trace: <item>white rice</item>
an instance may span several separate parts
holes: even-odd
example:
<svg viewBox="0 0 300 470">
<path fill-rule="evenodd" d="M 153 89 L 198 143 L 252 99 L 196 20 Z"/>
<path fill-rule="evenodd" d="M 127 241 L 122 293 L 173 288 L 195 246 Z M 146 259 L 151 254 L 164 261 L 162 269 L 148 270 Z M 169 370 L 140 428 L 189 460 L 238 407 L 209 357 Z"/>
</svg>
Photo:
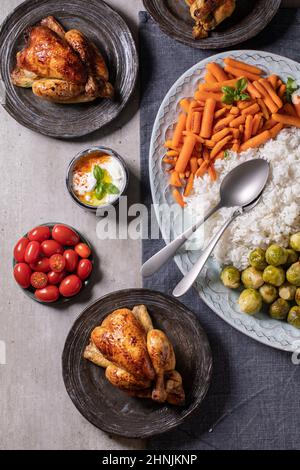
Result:
<svg viewBox="0 0 300 470">
<path fill-rule="evenodd" d="M 218 174 L 218 179 L 216 183 L 212 184 L 208 176 L 196 179 L 194 185 L 194 194 L 187 198 L 188 211 L 201 216 L 218 203 L 219 199 L 219 190 L 221 182 L 226 174 L 238 165 L 253 158 L 262 158 L 270 162 L 270 178 L 260 203 L 250 212 L 236 219 L 226 231 L 216 248 L 213 255 L 221 265 L 233 264 L 239 269 L 243 269 L 248 266 L 248 256 L 250 251 L 256 247 L 266 248 L 270 243 L 276 243 L 287 248 L 290 234 L 300 231 L 300 129 L 290 128 L 282 131 L 275 140 L 271 140 L 258 149 L 253 149 L 238 155 L 232 152 L 228 158 L 216 161 L 216 170 Z M 232 209 L 222 209 L 218 214 L 205 224 L 205 245 L 212 235 L 218 231 L 232 212 Z"/>
</svg>

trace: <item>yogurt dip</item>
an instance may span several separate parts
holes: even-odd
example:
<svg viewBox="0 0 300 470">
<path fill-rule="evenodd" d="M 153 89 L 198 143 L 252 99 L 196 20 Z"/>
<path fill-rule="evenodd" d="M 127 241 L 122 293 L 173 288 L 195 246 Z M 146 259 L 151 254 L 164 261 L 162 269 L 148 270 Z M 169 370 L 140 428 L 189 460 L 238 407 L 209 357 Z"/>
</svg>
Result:
<svg viewBox="0 0 300 470">
<path fill-rule="evenodd" d="M 72 188 L 75 195 L 83 204 L 95 207 L 114 203 L 120 196 L 126 184 L 126 174 L 123 165 L 117 157 L 105 153 L 99 150 L 95 150 L 79 158 L 74 167 L 72 178 Z"/>
</svg>

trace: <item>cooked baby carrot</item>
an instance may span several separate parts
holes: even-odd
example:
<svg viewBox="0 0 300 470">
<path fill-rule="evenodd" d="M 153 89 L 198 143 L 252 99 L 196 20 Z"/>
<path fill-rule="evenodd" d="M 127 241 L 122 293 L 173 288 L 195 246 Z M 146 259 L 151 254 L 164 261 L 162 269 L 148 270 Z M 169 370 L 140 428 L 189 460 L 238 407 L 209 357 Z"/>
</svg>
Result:
<svg viewBox="0 0 300 470">
<path fill-rule="evenodd" d="M 187 99 L 182 99 L 179 104 L 180 104 L 180 107 L 187 113 L 189 109 L 190 101 Z"/>
<path fill-rule="evenodd" d="M 218 82 L 222 82 L 228 80 L 228 77 L 221 66 L 219 64 L 212 62 L 213 63 L 209 63 L 206 67 L 209 72 L 216 78 Z"/>
<path fill-rule="evenodd" d="M 283 124 L 279 123 L 277 124 L 271 129 L 270 129 L 269 133 L 270 132 L 273 139 L 275 139 L 275 138 L 283 128 L 284 126 Z"/>
<path fill-rule="evenodd" d="M 274 113 L 276 114 L 272 114 L 272 119 L 276 120 L 275 121 L 285 125 L 292 126 L 296 126 L 294 127 L 300 128 L 300 119 L 299 117 L 291 116 L 283 114 L 278 114 Z"/>
<path fill-rule="evenodd" d="M 225 64 L 239 69 L 244 70 L 253 74 L 260 75 L 264 74 L 263 70 L 255 66 L 250 65 L 241 61 L 238 61 L 229 57 L 224 58 L 224 62 Z"/>
<path fill-rule="evenodd" d="M 195 146 L 197 141 L 195 136 L 193 134 L 189 134 L 191 135 L 186 136 L 185 140 L 177 161 L 176 163 L 175 170 L 179 173 L 184 173 L 186 169 L 188 163 L 192 155 Z"/>
<path fill-rule="evenodd" d="M 207 72 L 204 78 L 205 82 L 209 84 L 214 83 L 218 82 L 217 81 L 217 79 L 213 76 L 211 72 L 207 71 Z"/>
<path fill-rule="evenodd" d="M 281 85 L 280 86 L 278 92 L 278 96 L 281 98 L 283 98 L 286 92 L 286 86 L 287 85 L 283 84 Z"/>
<path fill-rule="evenodd" d="M 270 75 L 267 79 L 275 91 L 277 88 L 278 76 L 274 74 Z"/>
<path fill-rule="evenodd" d="M 241 110 L 248 108 L 249 106 L 253 106 L 251 105 L 255 103 L 251 100 L 242 100 L 244 101 L 239 101 L 237 104 L 238 109 Z"/>
<path fill-rule="evenodd" d="M 173 167 L 175 164 L 174 159 L 173 159 L 169 157 L 165 156 L 166 157 L 163 157 L 162 161 L 164 162 L 162 163 L 171 164 Z"/>
<path fill-rule="evenodd" d="M 222 93 L 215 93 L 203 91 L 196 91 L 194 97 L 197 100 L 202 100 L 206 102 L 210 97 L 216 101 L 222 102 Z"/>
<path fill-rule="evenodd" d="M 192 157 L 190 160 L 190 167 L 191 173 L 195 174 L 198 168 L 197 157 Z"/>
<path fill-rule="evenodd" d="M 244 124 L 246 119 L 246 115 L 241 115 L 234 119 L 229 123 L 229 126 L 233 128 L 239 128 L 240 125 Z"/>
<path fill-rule="evenodd" d="M 239 129 L 234 128 L 230 128 L 230 130 L 232 134 L 234 139 L 239 139 L 240 135 L 240 133 Z"/>
<path fill-rule="evenodd" d="M 207 171 L 209 164 L 209 162 L 205 161 L 204 161 L 197 171 L 195 176 L 197 177 L 201 177 L 204 176 L 204 175 Z"/>
<path fill-rule="evenodd" d="M 269 111 L 268 111 L 266 106 L 263 100 L 264 99 L 258 99 L 258 103 L 260 107 L 262 112 L 265 119 L 269 119 L 270 115 L 269 117 Z"/>
<path fill-rule="evenodd" d="M 192 116 L 192 118 L 191 129 L 193 133 L 198 134 L 200 133 L 201 123 L 202 114 L 199 112 L 194 112 Z"/>
<path fill-rule="evenodd" d="M 172 141 L 171 140 L 167 140 L 164 144 L 164 147 L 175 151 L 178 151 L 178 147 L 176 147 L 174 146 Z"/>
<path fill-rule="evenodd" d="M 222 150 L 215 158 L 214 160 L 222 159 L 220 160 L 224 159 L 225 154 L 225 150 Z"/>
<path fill-rule="evenodd" d="M 228 126 L 235 118 L 233 115 L 229 114 L 229 115 L 225 117 L 218 121 L 214 127 L 214 132 L 217 132 Z"/>
<path fill-rule="evenodd" d="M 264 79 L 260 79 L 259 82 L 265 89 L 271 98 L 272 100 L 278 107 L 280 109 L 283 105 L 281 98 L 278 96 L 276 92 L 271 85 L 268 80 Z"/>
<path fill-rule="evenodd" d="M 291 103 L 287 103 L 283 106 L 283 110 L 284 110 L 286 114 L 291 115 L 297 117 L 298 117 L 298 116 L 294 107 Z"/>
<path fill-rule="evenodd" d="M 268 119 L 265 123 L 263 127 L 263 131 L 268 130 L 269 130 L 276 125 L 277 122 L 273 119 L 272 118 Z"/>
<path fill-rule="evenodd" d="M 253 117 L 250 113 L 249 115 L 247 115 L 245 123 L 244 141 L 245 142 L 247 141 L 251 138 L 252 134 Z"/>
<path fill-rule="evenodd" d="M 215 146 L 215 142 L 212 140 L 207 140 L 209 139 L 205 140 L 204 145 L 208 148 L 210 149 L 214 147 Z"/>
<path fill-rule="evenodd" d="M 176 171 L 173 171 L 170 177 L 169 184 L 176 187 L 182 187 L 182 181 L 181 183 L 179 175 Z"/>
<path fill-rule="evenodd" d="M 192 172 L 188 178 L 187 184 L 185 188 L 184 195 L 186 197 L 188 197 L 191 193 L 193 188 L 194 178 L 194 174 L 193 176 Z"/>
<path fill-rule="evenodd" d="M 177 190 L 179 189 L 173 189 L 172 194 L 174 199 L 182 208 L 186 205 L 183 199 L 182 194 Z"/>
<path fill-rule="evenodd" d="M 260 114 L 255 114 L 254 118 L 253 116 L 252 131 L 252 136 L 255 136 L 258 132 L 260 124 L 262 119 L 262 115 Z"/>
<path fill-rule="evenodd" d="M 170 150 L 168 151 L 167 151 L 166 155 L 169 157 L 175 157 L 179 155 L 179 152 L 178 151 Z"/>
<path fill-rule="evenodd" d="M 212 130 L 214 115 L 216 104 L 216 100 L 212 98 L 207 99 L 207 100 L 205 104 L 203 116 L 201 129 L 200 136 L 204 138 L 210 138 L 212 134 Z"/>
<path fill-rule="evenodd" d="M 221 117 L 225 114 L 226 114 L 227 110 L 226 107 L 224 107 L 215 112 L 215 116 L 214 114 L 215 119 L 217 119 Z"/>
<path fill-rule="evenodd" d="M 199 136 L 190 131 L 183 131 L 183 136 L 188 136 L 192 135 L 196 140 L 197 143 L 200 144 L 204 142 L 204 139 L 203 139 Z"/>
<path fill-rule="evenodd" d="M 212 162 L 209 167 L 208 170 L 209 175 L 213 183 L 214 182 L 217 180 L 217 176 L 216 171 L 214 165 L 214 163 Z"/>
<path fill-rule="evenodd" d="M 233 136 L 229 135 L 222 139 L 221 141 L 217 142 L 211 152 L 210 157 L 211 159 L 215 158 L 224 147 L 231 141 L 232 137 Z"/>
<path fill-rule="evenodd" d="M 187 131 L 191 131 L 192 122 L 192 118 L 194 110 L 194 109 L 197 105 L 197 102 L 194 100 L 193 99 L 190 103 L 187 117 L 186 122 L 186 129 Z"/>
<path fill-rule="evenodd" d="M 244 127 L 241 123 L 239 126 L 239 131 L 242 136 L 244 132 Z"/>
<path fill-rule="evenodd" d="M 250 72 L 229 66 L 225 66 L 224 70 L 228 73 L 230 73 L 234 76 L 239 77 L 241 76 L 241 74 L 246 78 L 247 78 L 250 80 L 255 81 L 259 79 L 260 77 L 260 75 L 256 74 L 254 74 Z"/>
<path fill-rule="evenodd" d="M 230 110 L 230 112 L 229 110 L 230 114 L 232 114 L 236 116 L 239 115 L 240 111 L 238 107 L 237 106 L 233 106 Z"/>
<path fill-rule="evenodd" d="M 173 136 L 172 143 L 173 147 L 178 147 L 182 138 L 182 133 L 185 129 L 187 120 L 187 118 L 186 114 L 182 113 L 179 116 L 178 120 Z"/>
<path fill-rule="evenodd" d="M 259 107 L 258 103 L 254 103 L 254 104 L 250 106 L 245 109 L 242 110 L 242 115 L 247 115 L 251 114 L 253 115 L 260 111 L 260 107 Z"/>
<path fill-rule="evenodd" d="M 256 81 L 252 84 L 256 87 L 263 97 L 263 100 L 269 110 L 273 113 L 277 112 L 279 108 L 274 102 L 270 96 L 260 82 Z"/>
<path fill-rule="evenodd" d="M 232 146 L 231 150 L 234 152 L 238 153 L 240 148 L 240 144 L 238 143 L 234 143 Z"/>
<path fill-rule="evenodd" d="M 204 147 L 203 152 L 203 157 L 204 161 L 209 161 L 210 159 L 210 153 L 208 149 L 209 148 Z"/>
<path fill-rule="evenodd" d="M 202 84 L 199 88 L 200 91 L 217 92 L 221 92 L 223 87 L 226 86 L 235 87 L 236 84 L 238 80 L 236 77 L 235 79 L 218 82 L 210 84 Z"/>
<path fill-rule="evenodd" d="M 258 90 L 254 87 L 252 83 L 248 82 L 247 90 L 249 93 L 252 99 L 261 98 L 261 95 Z"/>
<path fill-rule="evenodd" d="M 203 158 L 199 158 L 197 161 L 198 167 L 200 167 L 204 161 L 204 159 Z"/>
<path fill-rule="evenodd" d="M 255 148 L 260 146 L 267 142 L 267 141 L 271 139 L 271 135 L 270 131 L 265 131 L 261 133 L 245 142 L 241 145 L 240 150 L 242 152 L 247 150 L 251 148 Z"/>
<path fill-rule="evenodd" d="M 216 133 L 212 136 L 211 140 L 215 142 L 218 142 L 228 135 L 233 130 L 227 127 Z"/>
</svg>

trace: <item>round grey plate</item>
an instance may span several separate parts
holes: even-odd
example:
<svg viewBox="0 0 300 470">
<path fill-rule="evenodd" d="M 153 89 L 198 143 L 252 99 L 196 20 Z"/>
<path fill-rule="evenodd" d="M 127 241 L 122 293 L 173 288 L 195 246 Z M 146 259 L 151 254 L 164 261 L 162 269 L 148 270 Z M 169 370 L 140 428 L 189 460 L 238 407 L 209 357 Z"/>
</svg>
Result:
<svg viewBox="0 0 300 470">
<path fill-rule="evenodd" d="M 196 317 L 184 305 L 170 297 L 158 292 L 144 289 L 129 289 L 108 294 L 86 308 L 76 321 L 67 338 L 62 358 L 63 376 L 66 388 L 74 404 L 83 416 L 97 427 L 112 435 L 123 436 L 131 438 L 145 438 L 166 432 L 178 426 L 200 405 L 206 394 L 211 380 L 212 362 L 211 352 L 207 337 Z M 182 374 L 184 387 L 186 394 L 186 405 L 182 407 L 156 404 L 150 400 L 129 397 L 123 392 L 113 387 L 105 378 L 104 370 L 91 363 L 83 358 L 83 352 L 89 341 L 91 332 L 108 314 L 117 309 L 126 307 L 131 308 L 142 303 L 147 306 L 155 327 L 162 329 L 166 332 L 174 347 L 177 361 L 176 369 Z"/>
<path fill-rule="evenodd" d="M 56 138 L 71 138 L 83 136 L 99 129 L 109 123 L 118 116 L 128 101 L 133 91 L 136 81 L 138 70 L 138 58 L 134 40 L 128 27 L 122 18 L 116 12 L 103 2 L 98 0 L 59 0 L 28 0 L 15 9 L 5 20 L 0 31 L 0 72 L 6 88 L 6 99 L 3 106 L 13 118 L 23 125 L 37 132 Z M 10 74 L 15 65 L 17 51 L 25 46 L 24 31 L 48 15 L 54 15 L 66 29 L 76 28 L 80 30 L 99 47 L 105 58 L 110 72 L 110 81 L 115 86 L 116 95 L 115 100 L 99 99 L 94 102 L 76 105 L 63 105 L 50 103 L 35 96 L 30 89 L 23 89 L 15 86 L 11 83 Z"/>
<path fill-rule="evenodd" d="M 195 48 L 204 49 L 221 49 L 241 43 L 255 36 L 266 27 L 278 10 L 282 0 L 237 0 L 236 5 L 236 9 L 232 16 L 219 25 L 215 31 L 211 32 L 208 38 L 196 40 L 192 37 L 192 30 L 194 22 L 190 15 L 188 7 L 184 0 L 143 0 L 144 6 L 165 33 L 171 37 L 185 44 Z"/>
</svg>

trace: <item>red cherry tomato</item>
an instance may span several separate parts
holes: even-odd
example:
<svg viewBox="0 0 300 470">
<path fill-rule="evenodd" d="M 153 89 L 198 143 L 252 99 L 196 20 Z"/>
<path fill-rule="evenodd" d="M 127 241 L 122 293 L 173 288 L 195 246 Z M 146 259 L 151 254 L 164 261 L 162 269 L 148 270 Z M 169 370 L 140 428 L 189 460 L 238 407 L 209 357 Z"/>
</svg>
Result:
<svg viewBox="0 0 300 470">
<path fill-rule="evenodd" d="M 31 285 L 36 289 L 41 289 L 45 288 L 48 284 L 48 278 L 46 274 L 42 272 L 34 272 L 31 276 Z"/>
<path fill-rule="evenodd" d="M 75 248 L 76 253 L 82 258 L 89 258 L 91 254 L 91 250 L 87 244 L 83 243 L 79 243 Z"/>
<path fill-rule="evenodd" d="M 63 254 L 64 249 L 63 248 L 61 244 L 54 240 L 47 240 L 41 243 L 41 250 L 42 252 L 45 256 L 50 258 L 53 255 L 58 253 L 59 254 Z"/>
<path fill-rule="evenodd" d="M 74 296 L 79 293 L 82 287 L 82 283 L 78 276 L 74 275 L 69 275 L 62 281 L 59 287 L 59 291 L 62 296 L 66 297 L 70 297 Z"/>
<path fill-rule="evenodd" d="M 58 242 L 65 246 L 74 246 L 78 244 L 80 240 L 79 236 L 75 231 L 68 227 L 64 225 L 55 225 L 52 231 L 52 238 Z"/>
<path fill-rule="evenodd" d="M 51 238 L 51 232 L 49 227 L 45 226 L 40 226 L 33 229 L 28 233 L 28 237 L 30 241 L 37 241 L 40 243 Z"/>
<path fill-rule="evenodd" d="M 64 257 L 60 254 L 55 254 L 51 256 L 50 261 L 50 266 L 51 270 L 58 273 L 62 272 L 65 268 L 66 262 Z"/>
<path fill-rule="evenodd" d="M 14 258 L 17 262 L 22 263 L 24 262 L 25 258 L 25 252 L 29 242 L 28 238 L 22 237 L 17 243 L 14 248 Z"/>
<path fill-rule="evenodd" d="M 61 283 L 62 281 L 66 276 L 66 272 L 65 270 L 60 273 L 59 273 L 52 271 L 48 273 L 48 279 L 49 283 L 53 285 L 57 285 Z"/>
<path fill-rule="evenodd" d="M 90 260 L 86 259 L 82 259 L 79 263 L 77 269 L 77 274 L 80 279 L 84 281 L 85 280 L 89 277 L 92 271 L 93 267 L 92 263 Z"/>
<path fill-rule="evenodd" d="M 66 270 L 69 272 L 73 272 L 76 270 L 78 263 L 78 255 L 74 250 L 70 249 L 69 249 L 65 251 L 63 256 L 64 256 L 66 263 Z"/>
<path fill-rule="evenodd" d="M 22 288 L 27 289 L 30 285 L 30 279 L 32 271 L 28 265 L 24 263 L 20 263 L 15 265 L 14 270 L 14 277 L 16 281 Z"/>
<path fill-rule="evenodd" d="M 38 272 L 47 273 L 50 271 L 49 258 L 47 258 L 46 257 L 38 260 L 36 263 L 30 264 L 30 268 L 34 271 Z"/>
<path fill-rule="evenodd" d="M 59 290 L 56 286 L 52 285 L 48 285 L 48 286 L 42 289 L 37 289 L 35 292 L 35 297 L 41 301 L 46 302 L 44 303 L 49 303 L 57 301 L 59 297 Z"/>
<path fill-rule="evenodd" d="M 27 246 L 25 252 L 25 257 L 24 255 L 25 261 L 26 263 L 31 264 L 35 263 L 38 261 L 40 254 L 41 250 L 41 246 L 39 242 L 35 241 L 31 241 Z"/>
</svg>

